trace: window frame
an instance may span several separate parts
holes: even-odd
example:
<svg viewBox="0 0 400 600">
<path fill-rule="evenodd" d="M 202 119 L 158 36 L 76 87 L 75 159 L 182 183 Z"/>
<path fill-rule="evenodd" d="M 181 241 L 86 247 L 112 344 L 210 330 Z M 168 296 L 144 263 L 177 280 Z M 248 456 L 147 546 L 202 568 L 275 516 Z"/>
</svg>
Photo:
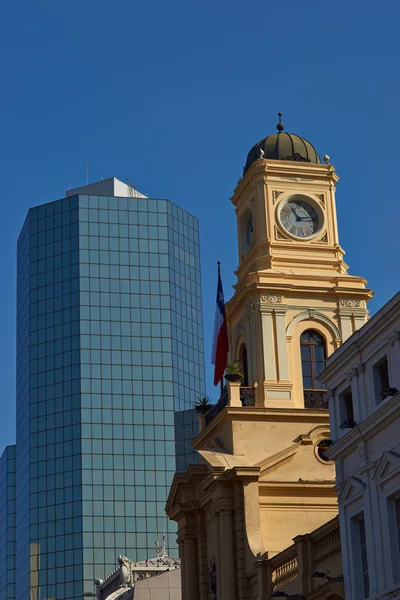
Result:
<svg viewBox="0 0 400 600">
<path fill-rule="evenodd" d="M 390 386 L 389 356 L 386 351 L 372 366 L 372 370 L 373 384 L 375 404 L 376 406 L 385 400 L 381 395 L 384 390 Z M 385 366 L 385 373 L 383 378 L 382 374 L 382 367 Z"/>
<path fill-rule="evenodd" d="M 363 589 L 363 596 L 365 600 L 370 596 L 370 576 L 368 558 L 368 548 L 365 521 L 365 515 L 364 510 L 350 517 L 351 527 L 352 548 L 353 560 L 354 588 L 355 590 L 359 584 Z M 363 523 L 363 527 L 361 530 L 361 523 Z"/>
<path fill-rule="evenodd" d="M 339 415 L 341 423 L 339 426 L 341 428 L 350 428 L 355 426 L 356 424 L 354 417 L 354 400 L 352 391 L 352 387 L 351 385 L 343 389 L 339 394 Z"/>
<path fill-rule="evenodd" d="M 316 387 L 316 383 L 318 379 L 316 371 L 315 347 L 323 347 L 324 364 L 326 364 L 327 355 L 326 348 L 326 341 L 322 333 L 315 329 L 310 328 L 303 331 L 300 335 L 300 355 L 301 361 L 302 375 L 303 389 L 306 390 L 318 391 L 325 390 L 325 386 L 321 387 Z M 305 362 L 309 362 L 311 366 L 311 375 L 312 387 L 304 387 L 304 373 L 303 366 Z M 302 337 L 308 332 L 312 332 L 321 338 L 321 343 L 307 342 L 302 341 Z M 304 361 L 301 351 L 302 347 L 306 347 L 309 348 L 310 361 Z"/>
</svg>

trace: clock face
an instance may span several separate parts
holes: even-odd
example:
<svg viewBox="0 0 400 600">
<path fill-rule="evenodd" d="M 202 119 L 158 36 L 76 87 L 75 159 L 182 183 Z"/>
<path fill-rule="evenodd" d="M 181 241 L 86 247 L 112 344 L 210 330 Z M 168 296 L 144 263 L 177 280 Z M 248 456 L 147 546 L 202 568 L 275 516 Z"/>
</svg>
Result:
<svg viewBox="0 0 400 600">
<path fill-rule="evenodd" d="M 318 216 L 317 211 L 310 203 L 302 199 L 290 199 L 285 203 L 280 211 L 280 222 L 284 229 L 293 236 L 304 239 L 312 236 L 317 233 L 320 228 L 320 220 Z"/>
<path fill-rule="evenodd" d="M 242 236 L 242 250 L 245 254 L 248 251 L 252 243 L 253 238 L 254 226 L 253 213 L 249 209 L 245 216 L 243 221 Z"/>
</svg>

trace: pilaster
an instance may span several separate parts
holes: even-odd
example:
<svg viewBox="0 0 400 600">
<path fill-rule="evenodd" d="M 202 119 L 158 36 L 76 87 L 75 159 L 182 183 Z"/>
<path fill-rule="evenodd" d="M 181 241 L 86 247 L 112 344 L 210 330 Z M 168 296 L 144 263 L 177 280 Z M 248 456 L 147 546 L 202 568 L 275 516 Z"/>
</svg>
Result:
<svg viewBox="0 0 400 600">
<path fill-rule="evenodd" d="M 217 501 L 216 510 L 219 518 L 220 548 L 220 553 L 223 558 L 220 563 L 219 568 L 221 575 L 221 598 L 224 599 L 236 598 L 236 576 L 235 553 L 235 544 L 233 524 L 233 510 L 232 501 L 227 499 L 221 499 Z"/>
</svg>

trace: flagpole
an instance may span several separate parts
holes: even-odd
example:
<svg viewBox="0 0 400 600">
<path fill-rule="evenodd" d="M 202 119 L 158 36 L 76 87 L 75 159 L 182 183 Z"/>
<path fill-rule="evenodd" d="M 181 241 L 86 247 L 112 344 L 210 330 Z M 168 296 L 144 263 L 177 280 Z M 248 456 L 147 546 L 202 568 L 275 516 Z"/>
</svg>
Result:
<svg viewBox="0 0 400 600">
<path fill-rule="evenodd" d="M 222 376 L 220 383 L 220 397 L 222 397 L 223 393 L 223 378 Z M 217 261 L 218 269 L 218 280 L 220 276 L 220 261 Z"/>
</svg>

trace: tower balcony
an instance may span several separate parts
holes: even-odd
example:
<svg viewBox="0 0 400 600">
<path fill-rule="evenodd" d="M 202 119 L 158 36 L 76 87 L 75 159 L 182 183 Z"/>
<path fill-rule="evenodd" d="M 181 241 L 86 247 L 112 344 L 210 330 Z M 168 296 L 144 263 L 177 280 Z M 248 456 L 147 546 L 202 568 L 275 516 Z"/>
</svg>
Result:
<svg viewBox="0 0 400 600">
<path fill-rule="evenodd" d="M 252 386 L 241 386 L 240 383 L 229 382 L 219 400 L 205 416 L 204 421 L 204 425 L 208 425 L 226 406 L 230 406 L 255 407 L 255 388 Z"/>
</svg>

